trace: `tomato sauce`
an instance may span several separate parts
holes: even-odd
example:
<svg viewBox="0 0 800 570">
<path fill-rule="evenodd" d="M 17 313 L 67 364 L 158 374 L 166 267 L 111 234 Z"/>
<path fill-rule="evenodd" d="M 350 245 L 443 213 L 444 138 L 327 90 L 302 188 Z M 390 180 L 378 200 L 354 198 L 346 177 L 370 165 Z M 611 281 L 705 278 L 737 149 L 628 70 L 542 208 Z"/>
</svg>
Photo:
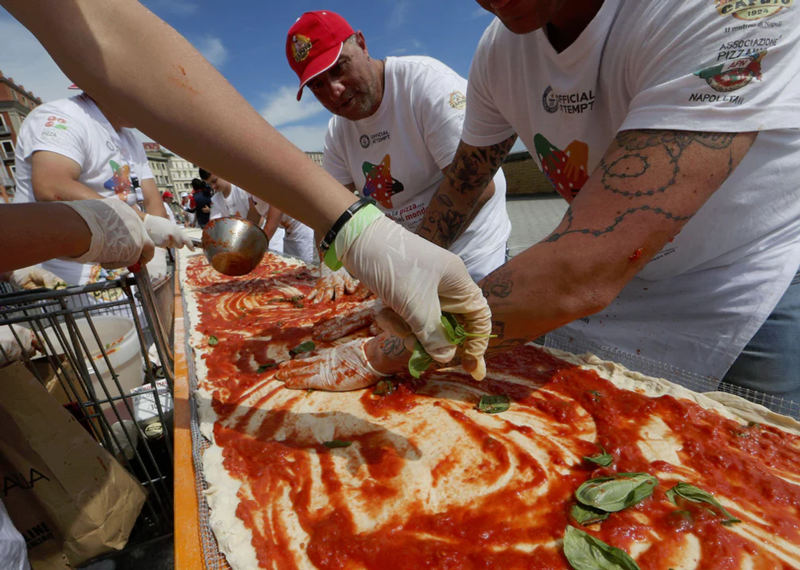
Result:
<svg viewBox="0 0 800 570">
<path fill-rule="evenodd" d="M 642 570 L 665 570 L 677 566 L 690 532 L 701 544 L 697 569 L 740 569 L 746 554 L 752 554 L 756 569 L 795 567 L 771 553 L 781 550 L 780 541 L 800 546 L 800 487 L 788 480 L 800 481 L 800 438 L 771 427 L 739 424 L 692 402 L 668 396 L 653 398 L 615 387 L 612 383 L 529 345 L 489 360 L 487 369 L 524 379 L 519 382 L 490 378 L 480 384 L 460 373 L 435 373 L 425 380 L 402 383 L 393 393 L 378 397 L 368 388 L 358 398 L 370 421 L 354 418 L 338 423 L 335 437 L 352 445 L 330 450 L 308 434 L 291 430 L 295 406 L 303 395 L 275 407 L 271 403 L 283 386 L 267 384 L 260 402 L 233 422 L 226 420 L 236 399 L 259 382 L 269 383 L 272 372 L 259 375 L 247 369 L 248 354 L 258 363 L 266 361 L 259 345 L 243 349 L 247 330 L 296 341 L 302 336 L 268 321 L 298 322 L 294 307 L 279 307 L 271 318 L 246 316 L 237 326 L 214 315 L 222 298 L 201 298 L 203 330 L 221 339 L 208 358 L 209 384 L 219 389 L 221 420 L 214 424 L 215 442 L 223 448 L 224 464 L 230 474 L 244 483 L 236 514 L 253 533 L 252 542 L 262 567 L 295 568 L 293 550 L 300 548 L 315 567 L 323 569 L 358 568 L 393 570 L 425 568 L 480 569 L 569 569 L 559 544 L 569 523 L 610 544 L 629 552 L 639 541 L 651 544 L 636 560 Z M 596 524 L 583 528 L 570 517 L 576 489 L 587 479 L 624 472 L 648 472 L 660 480 L 651 497 Z M 424 441 L 413 431 L 395 432 L 380 423 L 419 413 L 426 408 L 444 414 L 461 429 L 460 446 L 447 450 L 421 474 L 431 480 L 410 497 L 403 495 L 418 482 L 405 479 L 408 468 L 425 464 Z M 434 397 L 436 383 L 443 380 L 494 394 L 506 394 L 512 401 L 509 411 L 491 417 L 475 414 L 475 403 Z M 640 447 L 642 427 L 655 417 L 668 427 L 681 465 L 648 460 Z M 711 493 L 745 524 L 724 527 L 721 516 L 702 505 L 679 499 L 677 507 L 666 499 L 666 491 L 681 480 Z M 456 481 L 469 480 L 469 500 L 443 504 L 432 510 L 430 493 L 458 492 Z M 287 494 L 293 517 L 306 535 L 298 545 L 282 522 L 287 516 L 276 500 Z M 580 458 L 600 454 L 600 445 L 615 461 L 604 468 Z M 387 509 L 392 515 L 366 530 L 353 511 L 378 519 Z M 748 527 L 776 539 L 768 548 Z M 468 451 L 479 458 L 466 467 L 459 456 Z M 256 432 L 248 428 L 259 409 L 263 417 Z M 342 472 L 359 474 L 359 486 L 353 487 Z M 520 411 L 544 421 L 526 425 Z M 311 507 L 319 493 L 325 496 L 324 507 Z M 538 452 L 532 455 L 522 443 L 531 440 Z M 788 559 L 798 560 L 796 553 L 783 552 Z M 571 442 L 566 450 L 559 441 Z"/>
</svg>

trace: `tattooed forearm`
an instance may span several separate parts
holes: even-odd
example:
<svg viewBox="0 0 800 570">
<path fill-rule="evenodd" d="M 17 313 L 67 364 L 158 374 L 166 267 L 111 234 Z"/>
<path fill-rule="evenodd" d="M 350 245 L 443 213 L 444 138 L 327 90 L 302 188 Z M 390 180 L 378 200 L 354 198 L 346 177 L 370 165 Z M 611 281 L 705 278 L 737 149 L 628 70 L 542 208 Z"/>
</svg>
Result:
<svg viewBox="0 0 800 570">
<path fill-rule="evenodd" d="M 629 216 L 641 212 L 650 212 L 667 219 L 682 223 L 687 221 L 692 217 L 691 215 L 683 216 L 676 215 L 659 207 L 651 207 L 646 205 L 635 208 L 630 208 L 616 217 L 613 223 L 602 229 L 590 229 L 586 228 L 572 229 L 573 219 L 573 213 L 571 208 L 568 208 L 564 218 L 566 221 L 566 229 L 554 232 L 544 240 L 547 243 L 555 242 L 567 235 L 572 234 L 583 234 L 595 237 L 599 237 L 605 234 L 612 232 Z"/>
<path fill-rule="evenodd" d="M 393 357 L 401 356 L 406 351 L 402 338 L 392 335 L 383 339 L 380 343 L 380 349 L 386 356 Z"/>
<path fill-rule="evenodd" d="M 486 277 L 480 285 L 484 298 L 491 299 L 492 297 L 501 298 L 506 298 L 512 293 L 513 287 L 513 272 L 510 268 L 501 267 Z"/>
<path fill-rule="evenodd" d="M 418 235 L 444 248 L 449 248 L 465 227 L 466 223 L 473 218 L 471 214 L 481 200 L 483 193 L 501 166 L 514 143 L 517 137 L 514 135 L 492 147 L 474 147 L 461 142 L 442 183 L 428 206 L 422 221 L 417 231 Z"/>
</svg>

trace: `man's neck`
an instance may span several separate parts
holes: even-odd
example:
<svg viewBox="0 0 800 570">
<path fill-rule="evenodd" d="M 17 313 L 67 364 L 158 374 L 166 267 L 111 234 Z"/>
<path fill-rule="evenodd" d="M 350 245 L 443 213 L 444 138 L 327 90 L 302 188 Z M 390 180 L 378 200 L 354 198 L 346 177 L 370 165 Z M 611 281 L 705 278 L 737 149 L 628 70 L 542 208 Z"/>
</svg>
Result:
<svg viewBox="0 0 800 570">
<path fill-rule="evenodd" d="M 108 111 L 102 106 L 100 104 L 93 100 L 98 108 L 115 131 L 119 133 L 123 127 L 119 118 L 112 113 Z"/>
<path fill-rule="evenodd" d="M 232 189 L 232 185 L 228 183 L 227 187 L 222 189 L 221 191 L 223 195 L 224 199 L 230 196 Z"/>
<path fill-rule="evenodd" d="M 376 59 L 371 61 L 379 80 L 379 96 L 377 100 L 370 116 L 376 112 L 377 112 L 381 105 L 385 92 L 385 61 Z"/>
<path fill-rule="evenodd" d="M 562 52 L 575 42 L 597 14 L 602 6 L 604 0 L 569 0 L 559 12 L 547 25 L 547 32 L 550 43 L 558 53 Z"/>
</svg>

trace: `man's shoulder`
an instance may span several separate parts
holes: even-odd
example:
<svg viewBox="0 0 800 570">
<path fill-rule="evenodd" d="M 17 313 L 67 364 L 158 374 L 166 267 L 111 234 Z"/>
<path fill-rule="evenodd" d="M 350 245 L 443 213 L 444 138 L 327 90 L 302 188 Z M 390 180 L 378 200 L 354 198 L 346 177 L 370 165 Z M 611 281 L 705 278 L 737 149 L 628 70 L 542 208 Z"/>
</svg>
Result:
<svg viewBox="0 0 800 570">
<path fill-rule="evenodd" d="M 53 127 L 66 130 L 85 119 L 86 114 L 77 104 L 72 98 L 51 101 L 38 106 L 30 112 L 23 122 L 23 130 L 26 125 L 30 128 L 34 128 L 43 121 L 46 123 L 53 123 Z"/>
<path fill-rule="evenodd" d="M 442 62 L 434 58 L 426 56 L 404 56 L 400 57 L 387 57 L 387 71 L 391 72 L 396 77 L 408 79 L 416 79 L 422 77 L 428 77 L 432 79 L 445 76 L 454 76 L 460 78 L 462 77 L 448 66 Z"/>
</svg>

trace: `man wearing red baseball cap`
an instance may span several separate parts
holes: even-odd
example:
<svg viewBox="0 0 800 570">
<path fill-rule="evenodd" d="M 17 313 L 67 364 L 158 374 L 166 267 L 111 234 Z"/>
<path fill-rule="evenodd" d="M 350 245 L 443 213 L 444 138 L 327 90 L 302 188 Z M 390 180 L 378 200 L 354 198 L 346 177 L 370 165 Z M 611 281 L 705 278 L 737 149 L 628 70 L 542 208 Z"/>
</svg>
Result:
<svg viewBox="0 0 800 570">
<path fill-rule="evenodd" d="M 335 115 L 329 125 L 325 143 L 323 167 L 340 183 L 373 199 L 385 214 L 413 232 L 423 219 L 427 206 L 451 164 L 460 140 L 465 106 L 466 81 L 443 63 L 428 57 L 388 57 L 384 60 L 371 58 L 363 34 L 354 30 L 342 16 L 324 10 L 303 14 L 289 30 L 286 40 L 286 58 L 300 80 L 299 101 L 304 87 L 308 88 L 325 108 Z M 500 170 L 468 222 L 465 230 L 449 249 L 461 257 L 474 280 L 480 280 L 505 261 L 506 242 L 510 233 L 510 223 L 505 207 L 505 178 Z M 319 300 L 329 300 L 335 293 L 350 290 L 353 285 L 344 273 L 330 275 L 325 267 L 315 296 Z M 446 226 L 454 221 L 443 217 L 435 223 Z"/>
</svg>

